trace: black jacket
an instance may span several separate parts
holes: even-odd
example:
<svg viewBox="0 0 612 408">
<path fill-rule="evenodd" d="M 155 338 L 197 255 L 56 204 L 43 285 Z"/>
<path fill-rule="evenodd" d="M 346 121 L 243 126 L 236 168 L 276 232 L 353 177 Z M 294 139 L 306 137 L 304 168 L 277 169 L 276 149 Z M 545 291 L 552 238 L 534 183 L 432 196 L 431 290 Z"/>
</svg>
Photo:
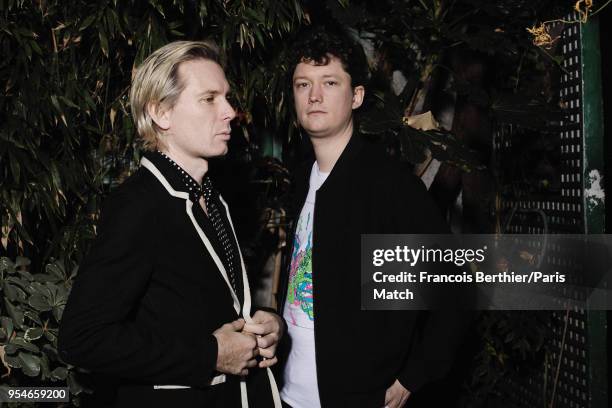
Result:
<svg viewBox="0 0 612 408">
<path fill-rule="evenodd" d="M 323 407 L 383 407 L 385 390 L 397 379 L 410 391 L 417 392 L 427 383 L 445 376 L 450 368 L 455 350 L 467 323 L 461 316 L 445 312 L 381 311 L 362 311 L 360 297 L 360 234 L 376 233 L 380 234 L 449 233 L 448 227 L 420 179 L 398 161 L 390 158 L 381 146 L 365 141 L 361 135 L 354 134 L 326 180 L 316 195 L 314 214 L 312 260 L 316 362 L 320 399 Z M 292 212 L 296 222 L 309 189 L 309 176 L 313 161 L 308 161 L 296 174 Z M 279 305 L 284 306 L 287 288 L 289 256 L 281 282 Z M 288 240 L 293 245 L 293 233 Z"/>
<path fill-rule="evenodd" d="M 243 306 L 222 273 L 224 269 L 211 243 L 193 218 L 192 204 L 182 186 L 149 161 L 115 191 L 105 202 L 98 228 L 98 235 L 89 254 L 80 269 L 62 318 L 59 337 L 60 356 L 66 362 L 92 371 L 96 378 L 94 398 L 86 398 L 92 406 L 132 407 L 137 406 L 164 407 L 173 405 L 183 407 L 240 407 L 240 387 L 238 378 L 228 375 L 224 384 L 209 385 L 214 378 L 221 379 L 215 370 L 217 355 L 217 342 L 212 333 L 221 326 L 238 318 Z M 192 388 L 159 389 L 158 385 L 188 386 Z M 270 391 L 266 383 L 259 391 Z M 247 282 L 244 296 L 249 292 Z M 244 269 L 241 277 L 246 281 Z"/>
</svg>

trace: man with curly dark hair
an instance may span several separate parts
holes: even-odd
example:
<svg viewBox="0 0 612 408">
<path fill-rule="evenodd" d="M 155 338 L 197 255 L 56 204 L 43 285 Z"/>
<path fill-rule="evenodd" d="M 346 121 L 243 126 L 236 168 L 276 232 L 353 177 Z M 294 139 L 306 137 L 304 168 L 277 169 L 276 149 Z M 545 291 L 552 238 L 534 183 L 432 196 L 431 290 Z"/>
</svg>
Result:
<svg viewBox="0 0 612 408">
<path fill-rule="evenodd" d="M 462 321 L 432 312 L 430 316 L 410 311 L 362 311 L 360 295 L 360 255 L 361 233 L 446 233 L 449 229 L 421 181 L 396 160 L 389 157 L 383 147 L 364 140 L 354 122 L 354 112 L 362 106 L 368 74 L 367 62 L 362 48 L 347 34 L 319 28 L 304 34 L 294 48 L 291 83 L 297 120 L 310 138 L 315 157 L 295 172 L 293 208 L 294 227 L 289 239 L 291 252 L 280 285 L 279 308 L 288 325 L 282 381 L 281 396 L 286 406 L 295 408 L 348 407 L 399 408 L 424 385 L 445 376 L 450 367 L 457 343 L 450 334 L 461 331 Z"/>
</svg>

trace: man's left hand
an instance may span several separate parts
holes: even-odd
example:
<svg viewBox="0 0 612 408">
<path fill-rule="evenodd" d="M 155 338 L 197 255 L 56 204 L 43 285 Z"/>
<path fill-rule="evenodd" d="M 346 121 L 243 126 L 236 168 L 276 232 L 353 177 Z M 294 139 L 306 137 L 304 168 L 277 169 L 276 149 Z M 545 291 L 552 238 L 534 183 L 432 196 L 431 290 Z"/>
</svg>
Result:
<svg viewBox="0 0 612 408">
<path fill-rule="evenodd" d="M 405 404 L 411 394 L 411 392 L 404 387 L 397 379 L 392 386 L 387 389 L 385 396 L 385 408 L 402 408 Z"/>
<path fill-rule="evenodd" d="M 259 367 L 264 368 L 272 366 L 278 361 L 275 354 L 278 341 L 282 338 L 283 324 L 282 319 L 276 314 L 260 310 L 255 313 L 252 318 L 254 322 L 245 324 L 243 331 L 249 332 L 257 335 L 257 341 L 259 349 L 259 354 L 266 359 L 259 362 Z"/>
</svg>

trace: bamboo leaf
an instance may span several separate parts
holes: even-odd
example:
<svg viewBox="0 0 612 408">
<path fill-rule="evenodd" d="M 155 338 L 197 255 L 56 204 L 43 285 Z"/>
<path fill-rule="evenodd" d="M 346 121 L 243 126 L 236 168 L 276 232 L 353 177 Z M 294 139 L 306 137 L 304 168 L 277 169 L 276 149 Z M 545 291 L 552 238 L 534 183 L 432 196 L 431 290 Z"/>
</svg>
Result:
<svg viewBox="0 0 612 408">
<path fill-rule="evenodd" d="M 79 31 L 82 31 L 86 29 L 95 21 L 97 16 L 94 14 L 92 14 L 85 18 L 83 22 L 79 28 Z"/>
<path fill-rule="evenodd" d="M 108 39 L 106 35 L 102 29 L 98 30 L 98 35 L 101 49 L 105 57 L 109 58 L 109 46 Z"/>
</svg>

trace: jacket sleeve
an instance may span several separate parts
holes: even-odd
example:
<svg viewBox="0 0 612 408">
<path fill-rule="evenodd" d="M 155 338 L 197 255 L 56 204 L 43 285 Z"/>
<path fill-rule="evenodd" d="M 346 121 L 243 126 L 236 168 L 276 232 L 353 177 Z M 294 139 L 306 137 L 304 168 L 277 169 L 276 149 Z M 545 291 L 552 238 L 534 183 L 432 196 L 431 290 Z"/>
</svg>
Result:
<svg viewBox="0 0 612 408">
<path fill-rule="evenodd" d="M 59 355 L 66 362 L 96 372 L 153 384 L 200 386 L 206 385 L 213 377 L 217 356 L 217 341 L 213 335 L 188 341 L 182 337 L 172 334 L 181 327 L 173 327 L 173 322 L 159 322 L 160 327 L 155 330 L 135 324 L 130 316 L 148 287 L 156 255 L 165 256 L 163 248 L 156 248 L 156 218 L 164 215 L 155 213 L 154 199 L 133 190 L 121 189 L 107 200 L 103 209 L 97 237 L 90 252 L 78 273 L 61 320 L 58 343 Z"/>
<path fill-rule="evenodd" d="M 413 393 L 429 382 L 443 379 L 450 372 L 457 350 L 463 341 L 474 315 L 473 312 L 466 312 L 459 307 L 452 310 L 447 309 L 422 312 L 421 316 L 423 324 L 413 343 L 407 359 L 398 376 L 400 383 L 407 389 Z M 400 206 L 394 212 L 398 218 L 397 223 L 402 226 L 403 232 L 408 233 L 450 234 L 450 230 L 436 204 L 430 196 L 421 180 L 411 174 L 398 180 L 400 188 L 396 190 L 397 197 L 392 201 Z"/>
</svg>

